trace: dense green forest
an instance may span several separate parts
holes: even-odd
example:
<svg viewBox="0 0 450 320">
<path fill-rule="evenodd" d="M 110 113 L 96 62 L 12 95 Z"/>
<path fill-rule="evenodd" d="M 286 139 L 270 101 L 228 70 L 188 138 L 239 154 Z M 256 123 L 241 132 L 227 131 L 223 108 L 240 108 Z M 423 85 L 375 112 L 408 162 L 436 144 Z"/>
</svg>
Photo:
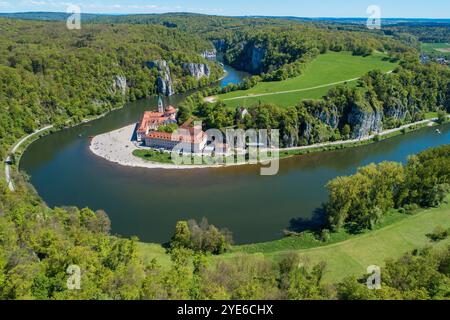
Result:
<svg viewBox="0 0 450 320">
<path fill-rule="evenodd" d="M 206 127 L 280 128 L 285 147 L 360 136 L 381 129 L 366 124 L 377 118 L 387 128 L 424 118 L 426 113 L 450 108 L 450 77 L 448 69 L 434 64 L 420 66 L 415 49 L 406 48 L 404 43 L 366 32 L 294 24 L 284 20 L 223 18 L 179 15 L 101 17 L 83 25 L 82 31 L 67 30 L 63 22 L 43 22 L 0 19 L 0 159 L 4 159 L 13 143 L 23 135 L 47 124 L 53 124 L 60 128 L 123 106 L 126 101 L 143 98 L 157 93 L 158 69 L 148 67 L 151 61 L 165 60 L 170 68 L 176 93 L 203 87 L 221 76 L 222 69 L 200 57 L 203 51 L 213 49 L 212 40 L 228 62 L 237 65 L 240 59 L 256 62 L 252 71 L 262 79 L 281 79 L 301 74 L 301 65 L 328 50 L 348 50 L 364 55 L 376 50 L 391 52 L 391 58 L 402 60 L 401 67 L 389 76 L 376 71 L 365 76 L 356 87 L 343 86 L 333 89 L 320 101 L 304 101 L 288 108 L 271 105 L 253 105 L 244 117 L 236 110 L 228 110 L 221 104 L 204 104 L 200 93 L 190 97 L 181 108 L 182 120 L 194 115 L 205 120 Z M 210 254 L 218 255 L 228 250 L 231 240 L 228 233 L 204 222 L 181 222 L 175 227 L 171 244 L 167 249 L 173 262 L 165 269 L 155 260 L 148 262 L 139 255 L 137 239 L 125 239 L 110 235 L 110 222 L 106 212 L 74 208 L 48 208 L 21 174 L 14 173 L 16 192 L 10 192 L 4 180 L 0 178 L 0 299 L 450 299 L 450 248 L 438 250 L 419 249 L 397 260 L 387 260 L 382 291 L 367 290 L 364 275 L 332 284 L 321 281 L 327 264 L 312 265 L 292 253 L 277 261 L 246 255 L 230 260 L 207 260 Z M 391 163 L 363 168 L 354 176 L 329 182 L 330 200 L 327 206 L 330 229 L 348 228 L 357 231 L 372 227 L 391 208 L 408 211 L 413 207 L 438 205 L 449 188 L 449 146 L 428 151 L 412 158 L 406 166 Z M 198 80 L 186 74 L 180 65 L 185 62 L 208 63 L 212 71 L 210 78 Z M 78 264 L 82 271 L 82 290 L 67 290 L 67 267 Z M 437 239 L 445 237 L 445 231 L 435 235 Z M 356 210 L 348 214 L 348 207 Z M 361 180 L 365 188 L 359 189 Z"/>
<path fill-rule="evenodd" d="M 329 141 L 334 141 L 359 138 L 388 129 L 397 128 L 405 124 L 425 119 L 430 112 L 450 112 L 450 71 L 447 67 L 432 63 L 425 65 L 420 64 L 416 55 L 405 55 L 399 68 L 392 73 L 384 74 L 378 70 L 370 72 L 359 80 L 358 86 L 341 85 L 331 89 L 321 101 L 309 100 L 299 101 L 297 105 L 289 107 L 282 107 L 272 104 L 258 104 L 247 106 L 248 113 L 241 117 L 240 110 L 229 110 L 222 102 L 212 103 L 203 102 L 203 96 L 211 94 L 210 90 L 193 95 L 187 99 L 181 108 L 182 119 L 193 115 L 202 118 L 207 128 L 225 128 L 231 126 L 237 126 L 241 128 L 279 129 L 282 146 L 289 147 L 307 145 Z"/>
<path fill-rule="evenodd" d="M 436 23 L 431 22 L 427 23 L 404 23 L 392 26 L 386 26 L 385 34 L 397 36 L 406 35 L 412 35 L 418 40 L 422 42 L 439 43 L 450 43 L 450 25 L 447 23 Z"/>
<path fill-rule="evenodd" d="M 295 253 L 287 253 L 275 261 L 264 257 L 244 254 L 230 259 L 210 259 L 208 252 L 219 254 L 225 249 L 224 234 L 205 222 L 199 224 L 192 222 L 178 224 L 168 252 L 171 258 L 170 266 L 162 267 L 157 260 L 146 261 L 137 250 L 137 239 L 123 239 L 109 235 L 110 222 L 105 212 L 73 208 L 48 208 L 20 176 L 16 183 L 17 190 L 13 193 L 8 190 L 3 180 L 0 184 L 0 299 L 244 299 L 349 299 L 450 299 L 450 249 L 422 249 L 406 254 L 398 260 L 388 260 L 383 268 L 382 289 L 373 291 L 366 287 L 367 275 L 347 278 L 338 283 L 323 282 L 323 276 L 327 269 L 326 263 L 312 264 L 302 259 Z M 406 169 L 415 172 L 408 177 L 410 188 L 406 193 L 408 201 L 418 203 L 417 197 L 435 200 L 430 184 L 434 181 L 449 181 L 448 146 L 427 151 L 413 158 Z M 67 286 L 67 270 L 72 264 L 81 268 L 81 290 L 69 290 Z M 384 197 L 388 189 L 396 189 L 391 185 L 386 183 L 393 175 L 381 180 L 376 180 L 382 173 L 365 175 L 372 178 L 372 183 L 380 186 L 374 194 Z M 401 170 L 396 175 L 402 175 L 401 164 L 382 164 L 380 168 L 389 167 Z M 437 241 L 448 236 L 446 232 L 437 232 L 433 237 Z M 377 167 L 370 166 L 360 171 L 368 173 Z M 416 194 L 414 190 L 422 191 L 427 195 Z M 427 185 L 424 189 L 416 183 Z M 434 172 L 436 167 L 445 169 Z"/>
<path fill-rule="evenodd" d="M 211 75 L 198 80 L 191 76 L 187 76 L 182 68 L 182 63 L 208 63 L 200 56 L 203 51 L 212 49 L 212 44 L 194 35 L 160 26 L 90 25 L 84 24 L 82 30 L 68 30 L 63 22 L 41 22 L 0 19 L 1 34 L 0 43 L 0 158 L 4 158 L 9 145 L 21 136 L 47 124 L 55 124 L 59 127 L 76 123 L 90 116 L 96 116 L 115 108 L 123 106 L 126 101 L 148 97 L 157 93 L 158 70 L 147 67 L 149 62 L 161 59 L 167 61 L 170 68 L 174 91 L 178 93 L 209 84 L 222 76 L 222 70 L 218 65 L 210 63 Z"/>
<path fill-rule="evenodd" d="M 359 232 L 366 229 L 371 229 L 383 219 L 389 211 L 395 208 L 410 212 L 420 207 L 432 207 L 439 206 L 450 192 L 450 145 L 428 150 L 410 158 L 406 165 L 386 162 L 361 168 L 353 176 L 336 178 L 327 185 L 329 192 L 329 201 L 325 206 L 325 211 L 328 217 L 328 222 L 331 229 L 336 230 L 345 227 L 352 232 Z"/>
</svg>

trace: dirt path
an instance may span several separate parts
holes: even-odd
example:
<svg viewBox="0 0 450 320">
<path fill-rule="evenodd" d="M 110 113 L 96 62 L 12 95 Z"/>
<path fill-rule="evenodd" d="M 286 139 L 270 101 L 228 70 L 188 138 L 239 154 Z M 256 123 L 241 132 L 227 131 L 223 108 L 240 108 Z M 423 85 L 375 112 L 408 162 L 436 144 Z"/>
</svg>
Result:
<svg viewBox="0 0 450 320">
<path fill-rule="evenodd" d="M 323 88 L 342 84 L 352 82 L 354 82 L 360 79 L 362 77 L 357 77 L 359 78 L 354 78 L 346 80 L 335 82 L 307 88 L 290 90 L 274 92 L 269 93 L 253 94 L 224 99 L 222 101 L 242 100 L 240 99 L 255 98 L 260 97 L 277 95 L 293 93 L 309 91 Z M 217 96 L 212 96 L 210 97 L 206 97 L 204 100 L 209 103 L 213 103 L 217 101 Z M 390 74 L 394 72 L 392 70 L 388 72 L 385 74 Z"/>
<path fill-rule="evenodd" d="M 227 101 L 238 100 L 248 98 L 252 98 L 259 97 L 276 95 L 292 93 L 302 92 L 323 88 L 333 86 L 350 82 L 353 82 L 358 80 L 361 78 L 355 78 L 347 80 L 326 84 L 308 88 L 298 89 L 283 91 L 267 93 L 257 94 L 251 94 L 243 96 L 236 97 L 225 99 L 223 99 L 223 101 Z"/>
</svg>

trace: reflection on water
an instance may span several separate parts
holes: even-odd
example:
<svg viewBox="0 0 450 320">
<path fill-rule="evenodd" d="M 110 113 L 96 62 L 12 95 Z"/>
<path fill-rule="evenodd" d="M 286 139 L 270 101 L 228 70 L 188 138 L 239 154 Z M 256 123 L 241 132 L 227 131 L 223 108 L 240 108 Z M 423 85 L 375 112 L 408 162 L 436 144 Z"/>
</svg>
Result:
<svg viewBox="0 0 450 320">
<path fill-rule="evenodd" d="M 373 162 L 390 161 L 406 161 L 407 157 L 430 147 L 450 143 L 450 125 L 441 127 L 442 134 L 438 135 L 433 127 L 381 142 L 356 148 L 300 156 L 282 160 L 279 174 L 275 176 L 260 176 L 258 166 L 249 166 L 179 171 L 122 167 L 90 154 L 88 137 L 116 129 L 139 120 L 143 111 L 156 107 L 156 98 L 147 100 L 130 103 L 126 108 L 115 111 L 103 118 L 87 124 L 52 134 L 33 143 L 22 158 L 21 169 L 31 175 L 31 181 L 45 201 L 51 206 L 75 206 L 106 210 L 112 221 L 113 232 L 126 236 L 136 235 L 144 241 L 162 243 L 169 240 L 177 221 L 186 219 L 207 217 L 212 224 L 232 230 L 237 243 L 260 242 L 281 238 L 283 229 L 291 226 L 304 226 L 304 221 L 313 217 L 315 211 L 327 197 L 324 185 L 336 176 L 352 174 L 359 167 Z M 183 96 L 170 97 L 166 102 L 176 105 L 182 100 Z"/>
<path fill-rule="evenodd" d="M 300 156 L 282 160 L 279 174 L 275 176 L 260 176 L 258 166 L 245 166 L 225 168 L 179 171 L 121 167 L 93 155 L 88 150 L 89 142 L 87 137 L 118 128 L 139 118 L 139 114 L 151 103 L 157 103 L 153 100 L 134 103 L 125 109 L 117 111 L 103 119 L 97 120 L 90 126 L 81 126 L 50 135 L 32 144 L 22 159 L 21 168 L 30 174 L 34 185 L 40 194 L 50 206 L 74 205 L 96 209 L 105 209 L 111 217 L 114 232 L 125 236 L 136 235 L 146 242 L 164 242 L 170 239 L 176 220 L 207 217 L 211 223 L 228 228 L 234 232 L 236 241 L 242 243 L 272 240 L 282 236 L 282 230 L 290 225 L 292 219 L 309 219 L 326 198 L 325 183 L 334 177 L 354 173 L 357 168 L 372 162 L 391 161 L 406 161 L 408 155 L 417 153 L 429 147 L 450 143 L 450 126 L 441 127 L 442 135 L 437 135 L 432 127 L 378 143 L 356 148 Z"/>
</svg>

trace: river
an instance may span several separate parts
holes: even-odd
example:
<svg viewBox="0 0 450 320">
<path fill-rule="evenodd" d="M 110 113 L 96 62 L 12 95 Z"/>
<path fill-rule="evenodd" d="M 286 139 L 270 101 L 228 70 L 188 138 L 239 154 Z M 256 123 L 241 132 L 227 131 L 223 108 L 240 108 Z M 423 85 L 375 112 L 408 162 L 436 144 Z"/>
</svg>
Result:
<svg viewBox="0 0 450 320">
<path fill-rule="evenodd" d="M 405 162 L 408 156 L 431 147 L 450 143 L 450 125 L 440 126 L 441 134 L 436 133 L 436 128 L 428 128 L 380 142 L 356 148 L 307 155 L 281 160 L 279 175 L 273 176 L 260 176 L 258 166 L 243 166 L 217 169 L 175 170 L 144 169 L 119 166 L 93 155 L 89 150 L 89 137 L 110 131 L 138 121 L 143 111 L 156 108 L 156 98 L 130 103 L 125 107 L 93 122 L 49 135 L 33 143 L 21 158 L 21 169 L 30 174 L 32 184 L 49 206 L 74 206 L 105 210 L 111 219 L 113 233 L 125 236 L 138 236 L 142 241 L 162 243 L 167 242 L 173 233 L 176 222 L 180 220 L 208 218 L 209 222 L 220 227 L 225 227 L 233 232 L 235 242 L 239 244 L 268 241 L 281 238 L 283 229 L 291 227 L 301 230 L 315 214 L 316 210 L 328 198 L 324 185 L 336 176 L 352 174 L 359 167 L 370 163 L 388 160 Z M 222 80 L 222 85 L 239 82 L 243 74 L 228 67 L 228 76 Z M 166 99 L 166 103 L 176 105 L 185 97 L 175 96 Z"/>
</svg>

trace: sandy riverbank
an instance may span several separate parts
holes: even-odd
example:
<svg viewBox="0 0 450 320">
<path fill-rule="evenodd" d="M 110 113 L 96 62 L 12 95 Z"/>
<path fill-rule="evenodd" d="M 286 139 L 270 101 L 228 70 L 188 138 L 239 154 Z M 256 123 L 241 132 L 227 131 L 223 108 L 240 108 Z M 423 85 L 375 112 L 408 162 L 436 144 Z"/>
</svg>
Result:
<svg viewBox="0 0 450 320">
<path fill-rule="evenodd" d="M 133 142 L 132 139 L 136 124 L 133 124 L 126 127 L 97 136 L 93 139 L 90 146 L 90 150 L 96 155 L 107 160 L 120 165 L 125 166 L 155 169 L 179 169 L 177 170 L 192 169 L 217 168 L 224 167 L 224 165 L 179 165 L 151 162 L 132 155 L 135 150 L 143 149 Z M 330 142 L 298 147 L 277 149 L 278 152 L 289 151 L 294 151 L 309 150 L 324 147 L 331 147 L 341 145 L 346 145 L 361 142 L 366 142 L 374 139 L 377 135 L 371 135 L 363 138 L 358 139 Z M 428 119 L 402 126 L 398 128 L 386 130 L 377 134 L 381 137 L 415 126 L 422 125 L 433 125 L 437 119 Z M 237 163 L 232 166 L 246 165 L 249 163 Z"/>
<path fill-rule="evenodd" d="M 117 164 L 124 166 L 154 169 L 191 169 L 214 168 L 223 167 L 219 165 L 204 165 L 196 166 L 184 165 L 176 166 L 178 165 L 150 162 L 133 155 L 133 151 L 141 149 L 131 140 L 135 129 L 135 124 L 132 125 L 94 137 L 91 142 L 90 149 L 95 155 Z"/>
</svg>

